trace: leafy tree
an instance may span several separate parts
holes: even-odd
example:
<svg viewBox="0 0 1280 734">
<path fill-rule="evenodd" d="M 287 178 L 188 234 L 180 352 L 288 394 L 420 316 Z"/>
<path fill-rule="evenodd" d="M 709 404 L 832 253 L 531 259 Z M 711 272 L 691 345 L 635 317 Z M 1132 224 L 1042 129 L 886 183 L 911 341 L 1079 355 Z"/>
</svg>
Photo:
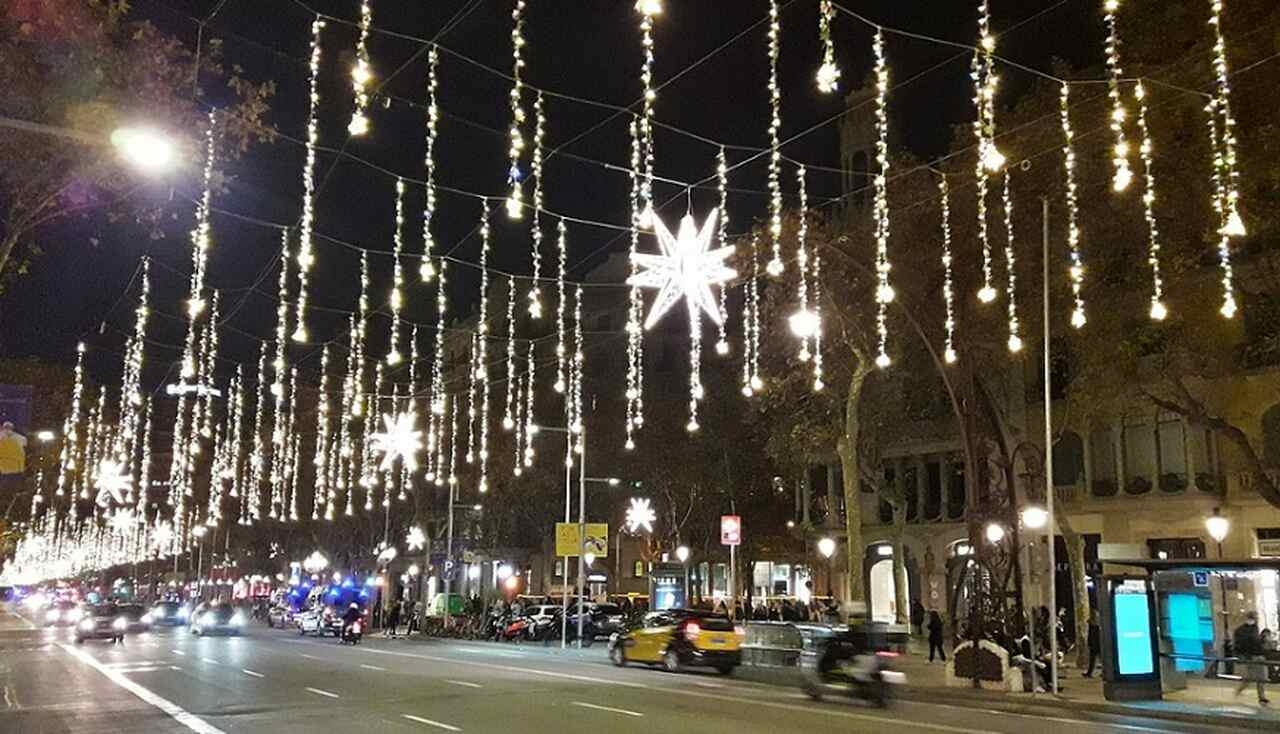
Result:
<svg viewBox="0 0 1280 734">
<path fill-rule="evenodd" d="M 0 11 L 0 86 L 6 90 L 0 102 L 0 116 L 8 129 L 0 139 L 0 282 L 23 272 L 43 247 L 41 236 L 54 223 L 93 212 L 105 212 L 115 219 L 130 218 L 160 236 L 158 208 L 137 195 L 139 176 L 125 169 L 109 142 L 109 133 L 120 125 L 139 122 L 133 115 L 143 114 L 146 123 L 175 133 L 205 129 L 207 116 L 197 91 L 201 84 L 216 92 L 212 100 L 218 108 L 222 156 L 242 153 L 254 141 L 272 137 L 263 123 L 275 83 L 256 83 L 242 77 L 238 66 L 225 67 L 216 38 L 206 41 L 198 57 L 176 39 L 161 32 L 148 22 L 132 20 L 125 0 L 13 0 Z M 183 160 L 203 160 L 203 140 L 198 136 L 181 142 Z M 187 172 L 196 180 L 200 166 Z"/>
</svg>

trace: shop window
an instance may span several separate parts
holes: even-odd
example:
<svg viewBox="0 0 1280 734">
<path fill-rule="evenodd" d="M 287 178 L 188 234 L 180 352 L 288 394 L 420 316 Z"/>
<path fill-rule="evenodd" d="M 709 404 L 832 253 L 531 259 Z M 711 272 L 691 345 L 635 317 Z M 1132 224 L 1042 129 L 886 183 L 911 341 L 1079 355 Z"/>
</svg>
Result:
<svg viewBox="0 0 1280 734">
<path fill-rule="evenodd" d="M 1110 429 L 1094 430 L 1090 435 L 1090 447 L 1092 470 L 1092 492 L 1095 496 L 1110 497 L 1115 495 L 1118 488 L 1117 483 L 1116 460 L 1112 433 Z"/>
<path fill-rule="evenodd" d="M 1079 435 L 1069 430 L 1063 433 L 1055 444 L 1053 450 L 1053 465 L 1054 485 L 1061 487 L 1073 487 L 1080 483 L 1084 472 L 1084 448 L 1083 441 Z"/>
<path fill-rule="evenodd" d="M 1173 560 L 1196 559 L 1202 559 L 1206 558 L 1204 542 L 1198 538 L 1151 538 L 1147 543 L 1152 558 Z"/>
</svg>

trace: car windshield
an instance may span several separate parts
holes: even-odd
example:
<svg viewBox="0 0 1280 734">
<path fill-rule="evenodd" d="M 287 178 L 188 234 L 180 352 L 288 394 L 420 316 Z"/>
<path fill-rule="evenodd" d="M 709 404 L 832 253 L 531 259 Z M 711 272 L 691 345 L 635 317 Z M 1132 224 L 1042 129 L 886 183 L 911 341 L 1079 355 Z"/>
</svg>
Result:
<svg viewBox="0 0 1280 734">
<path fill-rule="evenodd" d="M 621 615 L 622 611 L 620 607 L 614 604 L 597 604 L 595 607 L 595 611 L 600 614 L 612 616 Z"/>
<path fill-rule="evenodd" d="M 225 622 L 230 620 L 234 613 L 234 611 L 230 606 L 220 605 L 211 608 L 207 610 L 208 614 L 212 615 L 213 619 L 219 622 Z"/>
<path fill-rule="evenodd" d="M 177 602 L 161 602 L 154 605 L 153 609 L 153 613 L 160 616 L 172 616 L 178 613 L 180 606 Z"/>
<path fill-rule="evenodd" d="M 88 613 L 92 616 L 100 618 L 117 616 L 118 610 L 114 604 L 100 604 L 89 607 Z"/>
<path fill-rule="evenodd" d="M 693 617 L 691 621 L 696 622 L 702 629 L 710 631 L 734 631 L 734 623 L 726 617 L 722 616 L 704 616 L 702 617 Z"/>
<path fill-rule="evenodd" d="M 117 607 L 119 613 L 128 618 L 135 620 L 140 619 L 144 612 L 142 605 L 130 604 L 127 605 L 121 605 Z"/>
</svg>

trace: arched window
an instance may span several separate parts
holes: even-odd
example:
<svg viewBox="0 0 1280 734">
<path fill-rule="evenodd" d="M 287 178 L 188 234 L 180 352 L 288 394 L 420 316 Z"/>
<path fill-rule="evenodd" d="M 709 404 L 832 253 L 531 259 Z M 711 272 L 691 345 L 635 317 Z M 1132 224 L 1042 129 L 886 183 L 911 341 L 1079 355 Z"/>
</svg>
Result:
<svg viewBox="0 0 1280 734">
<path fill-rule="evenodd" d="M 1053 467 L 1054 485 L 1064 487 L 1075 486 L 1081 482 L 1084 469 L 1084 447 L 1082 438 L 1073 431 L 1065 431 L 1053 447 Z"/>
<path fill-rule="evenodd" d="M 1280 466 L 1280 404 L 1271 406 L 1263 415 L 1262 420 L 1263 444 L 1263 454 L 1264 462 L 1270 466 Z"/>
</svg>

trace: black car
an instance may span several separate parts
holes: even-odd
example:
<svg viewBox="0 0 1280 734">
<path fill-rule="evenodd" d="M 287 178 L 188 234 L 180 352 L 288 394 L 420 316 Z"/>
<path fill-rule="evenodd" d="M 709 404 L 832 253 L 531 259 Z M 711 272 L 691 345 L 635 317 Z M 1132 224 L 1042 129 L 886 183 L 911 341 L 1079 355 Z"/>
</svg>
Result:
<svg viewBox="0 0 1280 734">
<path fill-rule="evenodd" d="M 188 610 L 178 601 L 159 601 L 153 604 L 146 616 L 151 626 L 158 626 L 177 627 L 186 624 L 188 617 Z"/>
<path fill-rule="evenodd" d="M 148 631 L 151 626 L 151 620 L 145 608 L 141 604 L 130 603 L 126 604 L 118 604 L 117 607 L 118 614 L 127 620 L 127 631 L 131 633 L 144 632 Z"/>
<path fill-rule="evenodd" d="M 626 617 L 621 607 L 611 603 L 592 603 L 587 606 L 588 617 L 592 622 L 593 628 L 596 636 L 607 638 L 616 633 L 624 631 L 626 627 Z"/>
<path fill-rule="evenodd" d="M 201 604 L 192 612 L 190 620 L 190 630 L 192 634 L 197 636 L 218 634 L 233 635 L 241 635 L 245 624 L 245 614 L 228 604 Z"/>
<path fill-rule="evenodd" d="M 78 645 L 87 639 L 110 639 L 114 643 L 123 643 L 129 624 L 128 618 L 122 614 L 117 606 L 111 602 L 94 605 L 85 605 L 83 614 L 75 628 L 75 641 Z"/>
<path fill-rule="evenodd" d="M 41 611 L 40 621 L 43 626 L 60 626 L 67 627 L 76 625 L 80 620 L 83 613 L 80 604 L 67 600 L 60 600 L 51 603 Z"/>
</svg>

